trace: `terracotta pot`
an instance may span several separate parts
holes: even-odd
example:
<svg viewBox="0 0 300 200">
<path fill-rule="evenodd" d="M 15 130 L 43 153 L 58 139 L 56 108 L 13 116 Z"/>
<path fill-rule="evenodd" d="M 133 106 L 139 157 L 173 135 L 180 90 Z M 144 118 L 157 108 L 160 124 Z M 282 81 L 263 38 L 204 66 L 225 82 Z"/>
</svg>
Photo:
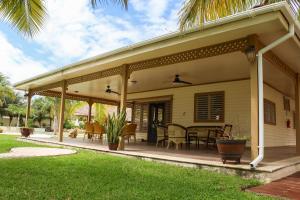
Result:
<svg viewBox="0 0 300 200">
<path fill-rule="evenodd" d="M 33 133 L 33 129 L 31 128 L 20 128 L 21 133 L 23 137 L 27 137 L 31 134 Z"/>
<path fill-rule="evenodd" d="M 235 161 L 238 163 L 240 163 L 241 158 L 245 150 L 246 140 L 230 140 L 228 139 L 224 140 L 220 139 L 222 140 L 217 140 L 217 145 L 218 151 L 221 157 L 223 163 L 225 164 L 227 160 L 230 160 Z"/>
<path fill-rule="evenodd" d="M 118 148 L 118 144 L 109 143 L 108 146 L 110 151 L 111 150 L 117 150 Z"/>
</svg>

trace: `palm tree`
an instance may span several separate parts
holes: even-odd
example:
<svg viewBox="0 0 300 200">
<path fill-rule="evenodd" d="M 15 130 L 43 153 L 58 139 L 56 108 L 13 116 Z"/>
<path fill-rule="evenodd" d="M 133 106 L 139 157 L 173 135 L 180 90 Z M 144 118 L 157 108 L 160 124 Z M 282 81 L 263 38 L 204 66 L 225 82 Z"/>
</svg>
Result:
<svg viewBox="0 0 300 200">
<path fill-rule="evenodd" d="M 104 124 L 104 123 L 106 120 L 106 107 L 103 105 L 105 104 L 97 103 L 95 105 L 95 115 L 94 120 L 100 123 L 100 124 Z"/>
<path fill-rule="evenodd" d="M 10 99 L 15 99 L 15 97 L 16 97 L 14 92 L 6 76 L 4 76 L 0 71 L 0 105 L 1 107 L 5 105 L 7 100 Z"/>
<path fill-rule="evenodd" d="M 9 104 L 8 108 L 7 109 L 7 110 L 10 114 L 10 116 L 15 117 L 17 117 L 17 127 L 19 127 L 20 126 L 21 116 L 24 116 L 26 112 L 25 109 L 26 111 L 26 106 L 23 104 Z M 11 123 L 12 119 L 11 118 L 9 125 L 11 125 Z"/>
<path fill-rule="evenodd" d="M 227 16 L 256 7 L 258 7 L 282 1 L 284 0 L 225 0 L 186 0 L 179 14 L 180 14 L 179 22 L 181 30 L 187 29 L 195 26 L 202 25 L 206 22 L 218 19 Z M 297 9 L 300 13 L 300 0 L 293 0 L 293 9 Z"/>
<path fill-rule="evenodd" d="M 16 29 L 20 32 L 29 37 L 33 37 L 43 27 L 47 14 L 45 4 L 45 0 L 0 0 L 0 20 L 7 22 L 12 25 L 12 27 Z M 127 10 L 128 0 L 110 0 L 110 2 L 121 5 Z M 103 4 L 109 2 L 108 0 L 90 0 L 91 4 L 94 8 L 97 7 L 98 3 Z"/>
</svg>

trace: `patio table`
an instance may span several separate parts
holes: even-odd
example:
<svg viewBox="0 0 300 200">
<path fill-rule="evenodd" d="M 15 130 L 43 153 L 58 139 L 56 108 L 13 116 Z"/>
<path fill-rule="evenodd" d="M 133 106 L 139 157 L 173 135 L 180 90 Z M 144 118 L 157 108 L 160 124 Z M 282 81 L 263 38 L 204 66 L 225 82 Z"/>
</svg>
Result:
<svg viewBox="0 0 300 200">
<path fill-rule="evenodd" d="M 215 141 L 216 136 L 212 134 L 216 134 L 217 130 L 218 130 L 223 127 L 221 126 L 189 126 L 191 127 L 187 127 L 187 143 L 189 147 L 193 138 L 196 142 L 196 147 L 199 148 L 200 146 L 200 141 L 206 143 L 206 147 L 208 148 L 209 143 L 215 143 L 216 139 Z"/>
</svg>

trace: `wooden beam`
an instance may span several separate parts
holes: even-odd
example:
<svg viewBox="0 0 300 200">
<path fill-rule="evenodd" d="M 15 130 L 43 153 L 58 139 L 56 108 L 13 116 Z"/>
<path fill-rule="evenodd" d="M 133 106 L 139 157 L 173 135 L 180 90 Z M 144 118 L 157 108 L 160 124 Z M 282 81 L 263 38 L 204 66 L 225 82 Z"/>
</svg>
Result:
<svg viewBox="0 0 300 200">
<path fill-rule="evenodd" d="M 52 89 L 61 87 L 62 83 L 62 81 L 57 82 L 53 83 L 38 87 L 30 89 L 32 90 L 30 91 L 34 94 L 35 93 L 44 91 Z"/>
<path fill-rule="evenodd" d="M 118 110 L 126 112 L 127 97 L 128 79 L 129 79 L 128 66 L 126 65 L 124 65 L 122 69 L 121 80 L 122 80 L 121 91 L 120 108 Z M 124 136 L 123 138 L 121 135 L 119 143 L 118 150 L 124 150 L 125 146 Z"/>
<path fill-rule="evenodd" d="M 250 70 L 250 75 L 251 95 L 251 158 L 254 159 L 258 156 L 258 111 L 258 67 L 257 62 L 253 63 L 252 64 Z"/>
<path fill-rule="evenodd" d="M 129 73 L 132 73 L 133 71 L 137 71 L 167 65 L 186 62 L 204 58 L 206 58 L 220 55 L 234 52 L 239 51 L 244 51 L 246 47 L 250 46 L 249 45 L 249 42 L 248 37 L 244 37 L 246 38 L 242 38 L 226 42 L 199 48 L 178 53 L 151 59 L 146 60 L 128 64 L 129 68 Z"/>
<path fill-rule="evenodd" d="M 256 57 L 256 55 L 258 51 L 261 47 L 259 43 L 257 35 L 252 35 L 248 37 L 249 39 L 249 47 L 245 52 L 246 56 L 248 60 L 251 65 L 250 70 L 250 85 L 251 93 L 250 91 L 251 105 L 251 122 L 250 120 L 251 128 L 251 156 L 252 160 L 256 158 L 258 155 L 258 145 L 259 140 L 258 133 L 259 126 L 258 122 L 259 118 L 258 109 L 258 63 Z"/>
<path fill-rule="evenodd" d="M 88 122 L 90 123 L 91 122 L 92 108 L 94 102 L 90 99 L 89 99 L 88 103 L 89 107 L 88 114 Z"/>
<path fill-rule="evenodd" d="M 128 66 L 126 65 L 124 65 L 122 70 L 121 79 L 121 92 L 120 107 L 120 111 L 124 111 L 126 108 L 127 97 L 128 83 L 129 75 L 128 70 Z"/>
<path fill-rule="evenodd" d="M 63 81 L 61 87 L 62 88 L 61 97 L 60 113 L 59 128 L 59 142 L 62 142 L 63 141 L 64 125 L 64 119 L 65 105 L 65 101 L 67 85 L 65 81 Z"/>
<path fill-rule="evenodd" d="M 119 103 L 118 101 L 101 98 L 91 97 L 76 94 L 72 94 L 66 93 L 66 94 L 65 98 L 67 99 L 80 101 L 84 101 L 89 102 L 87 101 L 91 100 L 95 103 L 100 103 L 110 105 L 119 105 Z M 48 90 L 49 91 L 36 92 L 35 95 L 47 96 L 52 97 L 59 97 L 60 99 L 61 94 L 60 92 Z"/>
<path fill-rule="evenodd" d="M 297 74 L 297 78 L 295 82 L 295 116 L 296 134 L 296 152 L 299 156 L 300 154 L 300 96 L 299 98 L 300 93 L 299 88 L 300 90 L 300 79 L 299 74 Z"/>
<path fill-rule="evenodd" d="M 29 90 L 27 97 L 27 105 L 26 116 L 25 127 L 28 127 L 28 123 L 30 116 L 31 103 L 32 95 L 30 91 Z"/>
</svg>

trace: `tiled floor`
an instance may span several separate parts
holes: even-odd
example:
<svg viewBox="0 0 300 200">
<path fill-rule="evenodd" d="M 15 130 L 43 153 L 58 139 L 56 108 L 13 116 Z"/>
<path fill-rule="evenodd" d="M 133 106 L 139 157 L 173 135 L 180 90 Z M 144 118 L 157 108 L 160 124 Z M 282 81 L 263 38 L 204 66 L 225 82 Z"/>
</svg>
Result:
<svg viewBox="0 0 300 200">
<path fill-rule="evenodd" d="M 183 147 L 182 149 L 176 150 L 174 147 L 169 149 L 161 146 L 157 147 L 153 144 L 149 144 L 145 142 L 138 142 L 134 145 L 131 141 L 130 143 L 125 145 L 126 149 L 125 148 L 126 152 L 131 153 L 139 152 L 139 153 L 160 155 L 162 156 L 177 157 L 201 160 L 221 162 L 216 147 L 211 146 L 210 148 L 206 148 L 205 145 L 201 146 L 198 150 L 193 144 L 190 148 Z M 295 147 L 277 147 L 275 148 L 265 148 L 265 156 L 263 164 L 266 163 L 270 163 L 283 160 L 297 156 L 295 151 L 296 151 Z M 98 141 L 90 141 L 86 139 L 84 142 L 82 137 L 74 139 L 69 138 L 64 136 L 64 143 L 70 145 L 74 145 L 82 147 L 88 147 L 95 148 L 101 150 L 108 150 L 106 144 L 102 144 Z M 250 153 L 250 149 L 246 149 L 246 151 L 242 159 L 242 163 L 249 165 L 251 160 Z M 45 137 L 44 138 L 39 136 L 35 137 L 34 135 L 31 137 L 48 142 L 57 142 L 58 138 L 54 137 L 49 138 Z"/>
<path fill-rule="evenodd" d="M 268 184 L 256 187 L 250 189 L 248 190 L 256 193 L 265 194 L 275 196 L 282 197 L 295 200 L 300 200 L 300 172 L 294 174 L 279 180 L 272 182 Z"/>
</svg>

